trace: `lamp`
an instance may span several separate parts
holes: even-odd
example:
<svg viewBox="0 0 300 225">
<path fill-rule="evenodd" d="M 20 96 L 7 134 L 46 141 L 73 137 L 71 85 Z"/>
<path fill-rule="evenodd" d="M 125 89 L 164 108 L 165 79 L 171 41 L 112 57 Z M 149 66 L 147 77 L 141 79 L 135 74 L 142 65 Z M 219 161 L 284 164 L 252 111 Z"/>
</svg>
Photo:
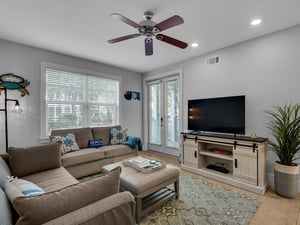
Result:
<svg viewBox="0 0 300 225">
<path fill-rule="evenodd" d="M 0 77 L 0 96 L 2 91 L 4 91 L 4 108 L 0 110 L 4 112 L 5 116 L 5 136 L 6 148 L 6 152 L 8 152 L 8 140 L 7 111 L 7 102 L 11 101 L 16 103 L 15 104 L 15 108 L 11 111 L 16 113 L 20 113 L 23 111 L 20 107 L 19 101 L 16 99 L 11 99 L 7 98 L 7 89 L 13 90 L 17 90 L 21 93 L 21 97 L 25 96 L 26 94 L 30 95 L 26 88 L 28 85 L 29 87 L 30 82 L 19 76 L 11 73 L 8 74 L 2 74 Z"/>
<path fill-rule="evenodd" d="M 12 112 L 17 113 L 21 113 L 23 111 L 21 107 L 20 106 L 19 101 L 15 99 L 7 99 L 7 101 L 15 101 L 15 106 L 12 110 Z"/>
<path fill-rule="evenodd" d="M 8 134 L 7 117 L 7 103 L 8 101 L 12 101 L 15 102 L 15 108 L 11 111 L 16 113 L 20 113 L 22 112 L 22 108 L 21 110 L 19 102 L 17 99 L 8 99 L 7 96 L 7 89 L 4 89 L 4 109 L 0 109 L 1 112 L 2 110 L 5 114 L 5 136 L 6 148 L 6 152 L 8 152 Z"/>
</svg>

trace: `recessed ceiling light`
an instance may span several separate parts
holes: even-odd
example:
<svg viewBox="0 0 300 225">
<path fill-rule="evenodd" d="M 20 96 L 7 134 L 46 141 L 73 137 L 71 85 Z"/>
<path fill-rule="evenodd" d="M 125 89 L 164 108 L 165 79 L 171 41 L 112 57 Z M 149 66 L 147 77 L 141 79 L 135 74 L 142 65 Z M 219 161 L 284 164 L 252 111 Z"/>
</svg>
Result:
<svg viewBox="0 0 300 225">
<path fill-rule="evenodd" d="M 251 21 L 251 25 L 254 26 L 258 25 L 263 21 L 260 19 L 255 19 Z"/>
<path fill-rule="evenodd" d="M 195 42 L 190 45 L 194 48 L 195 48 L 199 46 L 199 44 Z"/>
</svg>

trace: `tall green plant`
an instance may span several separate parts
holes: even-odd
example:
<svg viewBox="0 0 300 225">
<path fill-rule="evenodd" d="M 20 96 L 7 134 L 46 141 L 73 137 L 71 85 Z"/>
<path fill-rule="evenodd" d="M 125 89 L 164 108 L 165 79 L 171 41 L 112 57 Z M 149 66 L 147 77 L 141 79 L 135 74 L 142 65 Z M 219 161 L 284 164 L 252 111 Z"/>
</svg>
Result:
<svg viewBox="0 0 300 225">
<path fill-rule="evenodd" d="M 266 111 L 268 117 L 267 128 L 272 136 L 274 137 L 275 141 L 271 141 L 269 142 L 272 148 L 279 158 L 281 164 L 286 165 L 292 165 L 293 161 L 300 158 L 300 157 L 296 158 L 296 153 L 300 151 L 300 115 L 299 117 L 300 103 L 293 106 L 290 104 L 285 104 L 283 107 L 279 106 L 275 106 L 273 111 Z"/>
</svg>

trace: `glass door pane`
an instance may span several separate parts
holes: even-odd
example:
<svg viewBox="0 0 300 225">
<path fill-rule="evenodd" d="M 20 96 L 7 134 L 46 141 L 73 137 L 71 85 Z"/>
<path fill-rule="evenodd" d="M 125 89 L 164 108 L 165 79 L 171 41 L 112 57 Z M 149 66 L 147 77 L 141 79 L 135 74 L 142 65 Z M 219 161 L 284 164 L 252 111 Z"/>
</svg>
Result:
<svg viewBox="0 0 300 225">
<path fill-rule="evenodd" d="M 167 147 L 179 148 L 179 137 L 180 133 L 179 114 L 179 83 L 177 78 L 176 80 L 166 81 L 165 84 L 165 91 L 166 95 L 165 99 L 166 103 L 165 105 L 166 109 L 166 117 L 165 115 L 166 121 L 165 120 L 166 125 L 166 129 L 165 142 Z"/>
<path fill-rule="evenodd" d="M 162 123 L 161 125 L 162 120 L 161 107 L 161 86 L 160 82 L 155 84 L 150 84 L 149 87 L 149 114 L 149 133 L 150 143 L 153 144 L 161 145 L 161 129 Z"/>
</svg>

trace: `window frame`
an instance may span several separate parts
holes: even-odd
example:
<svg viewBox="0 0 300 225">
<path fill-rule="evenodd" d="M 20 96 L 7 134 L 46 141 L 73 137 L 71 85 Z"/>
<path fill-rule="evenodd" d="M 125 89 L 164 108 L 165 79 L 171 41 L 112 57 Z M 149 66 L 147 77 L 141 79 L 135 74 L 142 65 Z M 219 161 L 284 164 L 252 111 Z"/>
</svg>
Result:
<svg viewBox="0 0 300 225">
<path fill-rule="evenodd" d="M 63 71 L 73 73 L 75 73 L 87 76 L 92 76 L 107 79 L 115 80 L 119 82 L 119 91 L 117 99 L 118 99 L 117 116 L 117 124 L 121 124 L 122 122 L 122 103 L 121 99 L 122 87 L 122 78 L 119 76 L 108 74 L 101 73 L 84 69 L 66 66 L 61 65 L 47 62 L 41 62 L 41 72 L 40 105 L 40 142 L 44 142 L 42 141 L 48 139 L 47 126 L 46 122 L 47 122 L 46 102 L 45 98 L 46 92 L 46 84 L 45 80 L 46 76 L 46 68 L 50 69 Z M 90 102 L 86 102 L 84 105 L 85 109 L 88 105 L 94 104 Z M 83 126 L 85 127 L 88 125 L 86 124 Z M 84 113 L 88 113 L 86 112 L 84 111 Z"/>
</svg>

